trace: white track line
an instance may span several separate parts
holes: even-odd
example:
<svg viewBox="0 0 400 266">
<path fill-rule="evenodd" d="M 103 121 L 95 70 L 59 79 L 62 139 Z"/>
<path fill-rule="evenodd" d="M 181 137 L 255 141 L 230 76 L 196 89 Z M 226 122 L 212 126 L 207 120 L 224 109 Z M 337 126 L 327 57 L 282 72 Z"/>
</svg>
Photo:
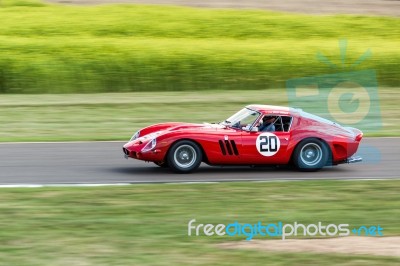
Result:
<svg viewBox="0 0 400 266">
<path fill-rule="evenodd" d="M 222 183 L 241 182 L 260 183 L 283 182 L 290 182 L 313 181 L 319 181 L 323 180 L 336 181 L 377 181 L 398 180 L 395 178 L 384 178 L 380 179 L 374 178 L 360 178 L 344 179 L 336 178 L 316 179 L 310 178 L 308 179 L 294 178 L 292 179 L 285 179 L 263 180 L 254 180 L 238 179 L 230 180 L 208 181 L 187 181 L 179 182 L 181 181 L 161 182 L 147 182 L 143 181 L 124 183 L 123 182 L 119 183 L 74 183 L 68 184 L 64 183 L 34 184 L 4 184 L 0 185 L 0 188 L 33 188 L 56 187 L 92 187 L 115 186 L 122 186 L 145 185 L 163 184 L 166 185 L 186 185 L 209 184 L 217 184 Z"/>
<path fill-rule="evenodd" d="M 6 184 L 0 185 L 0 188 L 33 188 L 54 187 L 93 187 L 112 186 L 126 186 L 133 185 L 130 183 L 84 183 L 80 184 L 78 183 L 76 184 Z"/>
</svg>

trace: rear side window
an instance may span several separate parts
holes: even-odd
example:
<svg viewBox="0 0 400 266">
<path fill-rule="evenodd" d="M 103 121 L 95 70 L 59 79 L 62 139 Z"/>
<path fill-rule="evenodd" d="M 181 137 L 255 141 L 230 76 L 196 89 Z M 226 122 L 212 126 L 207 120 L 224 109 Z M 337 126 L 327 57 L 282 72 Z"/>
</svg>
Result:
<svg viewBox="0 0 400 266">
<path fill-rule="evenodd" d="M 288 132 L 289 131 L 291 127 L 292 121 L 293 118 L 290 116 L 278 116 L 274 124 L 275 126 L 275 131 L 286 132 Z"/>
</svg>

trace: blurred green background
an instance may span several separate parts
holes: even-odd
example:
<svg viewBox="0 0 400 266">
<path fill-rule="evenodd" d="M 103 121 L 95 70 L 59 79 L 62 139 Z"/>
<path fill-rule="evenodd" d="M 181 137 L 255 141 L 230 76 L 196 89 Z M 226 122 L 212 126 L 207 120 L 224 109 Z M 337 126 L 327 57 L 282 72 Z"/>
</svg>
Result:
<svg viewBox="0 0 400 266">
<path fill-rule="evenodd" d="M 399 17 L 351 15 L 311 15 L 250 9 L 216 9 L 153 5 L 129 5 L 125 4 L 81 6 L 46 4 L 38 0 L 1 0 L 0 10 L 0 141 L 109 140 L 126 140 L 136 130 L 147 125 L 164 121 L 213 122 L 221 121 L 245 105 L 252 103 L 288 105 L 285 87 L 287 79 L 366 69 L 376 70 L 383 124 L 381 131 L 365 134 L 369 136 L 397 136 L 400 128 L 399 108 L 400 67 L 400 21 Z M 346 57 L 343 62 L 338 40 L 347 40 Z M 372 56 L 358 65 L 353 65 L 367 50 L 372 51 Z M 316 53 L 322 53 L 336 68 L 320 61 Z"/>
<path fill-rule="evenodd" d="M 359 65 L 356 69 L 377 69 L 380 87 L 400 87 L 400 61 L 400 22 L 399 18 L 346 15 L 315 16 L 251 10 L 205 9 L 183 7 L 132 5 L 71 6 L 45 5 L 37 1 L 19 1 L 3 0 L 3 6 L 0 10 L 0 93 L 66 93 L 188 90 L 216 90 L 285 88 L 286 79 L 332 73 L 347 69 L 368 49 L 372 49 L 373 57 Z M 347 37 L 349 44 L 345 66 L 341 62 L 338 40 Z M 333 68 L 317 60 L 316 54 L 319 50 L 339 67 Z"/>
</svg>

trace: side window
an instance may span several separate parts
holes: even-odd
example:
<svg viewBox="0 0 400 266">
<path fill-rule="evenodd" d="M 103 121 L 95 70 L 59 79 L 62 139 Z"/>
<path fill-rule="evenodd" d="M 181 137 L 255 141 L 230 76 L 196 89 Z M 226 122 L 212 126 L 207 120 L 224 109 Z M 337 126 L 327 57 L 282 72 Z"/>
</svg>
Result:
<svg viewBox="0 0 400 266">
<path fill-rule="evenodd" d="M 281 116 L 282 120 L 283 127 L 283 131 L 288 132 L 290 130 L 292 121 L 293 118 L 289 116 Z"/>
<path fill-rule="evenodd" d="M 259 123 L 262 124 L 265 117 L 271 117 L 275 118 L 275 121 L 273 122 L 275 130 L 274 128 L 275 133 L 276 132 L 286 132 L 290 131 L 292 120 L 293 119 L 291 116 L 287 116 L 271 114 L 265 114 L 263 118 L 259 120 Z M 271 122 L 267 122 L 270 120 L 266 120 L 268 121 L 265 123 L 269 124 Z"/>
<path fill-rule="evenodd" d="M 292 117 L 288 116 L 278 116 L 274 124 L 275 126 L 275 131 L 282 132 L 288 132 L 290 129 L 291 125 Z"/>
</svg>

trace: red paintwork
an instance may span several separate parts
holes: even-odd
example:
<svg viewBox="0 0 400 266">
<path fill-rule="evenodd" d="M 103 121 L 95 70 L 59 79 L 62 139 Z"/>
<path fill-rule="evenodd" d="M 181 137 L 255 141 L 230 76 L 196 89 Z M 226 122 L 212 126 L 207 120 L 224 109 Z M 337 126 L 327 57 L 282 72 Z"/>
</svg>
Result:
<svg viewBox="0 0 400 266">
<path fill-rule="evenodd" d="M 207 163 L 213 165 L 245 165 L 288 164 L 296 145 L 303 139 L 312 137 L 320 139 L 326 142 L 330 147 L 332 154 L 333 163 L 336 164 L 343 162 L 354 154 L 357 150 L 362 137 L 362 133 L 359 129 L 345 127 L 332 123 L 325 123 L 319 119 L 315 120 L 306 116 L 301 110 L 285 107 L 262 105 L 250 105 L 246 107 L 264 114 L 269 114 L 290 116 L 293 118 L 289 132 L 273 132 L 280 139 L 280 148 L 276 154 L 268 157 L 260 154 L 257 149 L 256 144 L 256 139 L 263 132 L 251 132 L 216 124 L 202 124 L 180 123 L 178 122 L 157 124 L 141 129 L 139 138 L 129 142 L 124 145 L 124 151 L 129 152 L 129 157 L 140 160 L 156 162 L 161 162 L 165 161 L 170 146 L 175 142 L 182 139 L 191 140 L 197 143 L 202 149 L 204 153 L 203 160 Z M 239 155 L 222 154 L 218 141 L 227 139 L 235 141 Z M 156 147 L 151 150 L 146 152 L 141 152 L 145 145 L 153 138 L 152 133 L 158 134 Z"/>
</svg>

